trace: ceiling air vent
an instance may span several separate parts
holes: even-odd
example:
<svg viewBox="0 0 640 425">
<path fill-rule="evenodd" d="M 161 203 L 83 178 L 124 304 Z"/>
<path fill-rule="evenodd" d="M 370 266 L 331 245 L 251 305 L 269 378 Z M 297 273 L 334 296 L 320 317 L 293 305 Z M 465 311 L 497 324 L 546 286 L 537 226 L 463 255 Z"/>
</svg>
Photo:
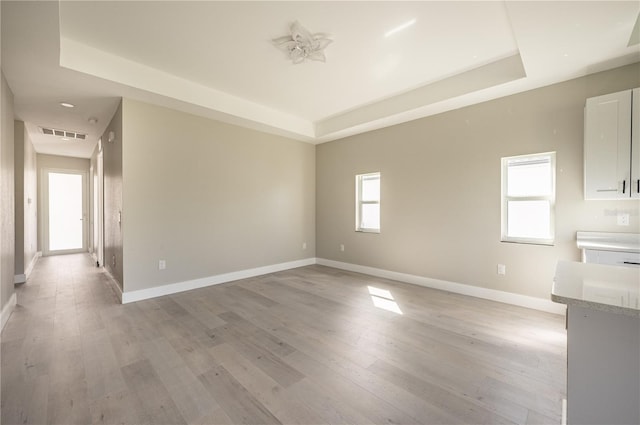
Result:
<svg viewBox="0 0 640 425">
<path fill-rule="evenodd" d="M 86 134 L 63 130 L 47 128 L 43 127 L 39 127 L 40 131 L 45 135 L 49 135 L 71 139 L 86 140 Z"/>
</svg>

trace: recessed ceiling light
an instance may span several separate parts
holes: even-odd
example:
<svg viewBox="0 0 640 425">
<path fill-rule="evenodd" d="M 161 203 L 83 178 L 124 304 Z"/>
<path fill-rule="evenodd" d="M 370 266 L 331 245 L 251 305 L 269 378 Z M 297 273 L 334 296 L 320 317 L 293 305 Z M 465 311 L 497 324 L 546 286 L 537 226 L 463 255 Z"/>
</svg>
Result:
<svg viewBox="0 0 640 425">
<path fill-rule="evenodd" d="M 88 120 L 89 123 L 93 125 L 95 125 L 98 121 L 98 119 L 94 117 L 90 117 Z"/>
<path fill-rule="evenodd" d="M 60 102 L 60 105 L 67 108 L 74 108 L 75 106 L 75 105 L 68 102 Z"/>
</svg>

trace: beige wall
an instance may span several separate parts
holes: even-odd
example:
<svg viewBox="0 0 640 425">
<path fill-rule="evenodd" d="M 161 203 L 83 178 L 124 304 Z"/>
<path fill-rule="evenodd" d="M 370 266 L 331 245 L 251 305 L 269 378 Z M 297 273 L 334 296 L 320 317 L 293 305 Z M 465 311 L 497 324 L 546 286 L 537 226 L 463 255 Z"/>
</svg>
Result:
<svg viewBox="0 0 640 425">
<path fill-rule="evenodd" d="M 320 145 L 317 149 L 317 257 L 548 299 L 557 260 L 580 260 L 580 254 L 575 245 L 575 232 L 581 230 L 629 232 L 640 232 L 638 201 L 584 201 L 582 188 L 583 174 L 583 109 L 586 98 L 602 94 L 640 86 L 640 64 L 630 66 L 503 98 L 430 117 Z M 500 157 L 547 151 L 557 151 L 556 246 L 526 245 L 500 242 Z M 382 217 L 380 234 L 355 233 L 355 174 L 380 171 L 382 175 L 381 199 Z M 615 210 L 625 210 L 631 213 L 631 227 L 616 226 Z M 499 262 L 507 266 L 507 276 L 497 277 L 496 266 Z M 345 252 L 339 250 L 339 244 L 345 244 Z"/>
<path fill-rule="evenodd" d="M 37 178 L 36 153 L 23 121 L 15 121 L 14 130 L 15 148 L 15 173 L 14 177 L 15 197 L 15 273 L 16 277 L 23 276 L 36 256 L 37 248 Z"/>
<path fill-rule="evenodd" d="M 15 243 L 14 207 L 15 203 L 14 190 L 14 128 L 13 95 L 7 84 L 4 74 L 0 72 L 0 177 L 0 306 L 4 310 L 14 292 Z"/>
<path fill-rule="evenodd" d="M 125 99 L 123 103 L 123 194 L 124 288 L 126 292 L 230 272 L 297 260 L 315 256 L 315 146 L 131 100 Z M 166 261 L 166 271 L 157 270 L 160 258 Z M 301 249 L 305 241 L 308 249 Z"/>
<path fill-rule="evenodd" d="M 123 187 L 123 107 L 121 103 L 102 136 L 104 175 L 104 192 L 103 196 L 104 220 L 104 266 L 116 280 L 122 289 L 124 281 L 123 274 L 124 257 L 123 252 L 123 231 L 119 217 L 120 212 L 123 211 L 123 199 L 122 195 Z M 109 134 L 113 130 L 115 138 L 109 143 Z M 140 166 L 145 167 L 142 162 Z"/>
<path fill-rule="evenodd" d="M 48 169 L 67 170 L 80 171 L 89 174 L 90 159 L 41 154 L 37 154 L 36 158 L 37 164 L 37 177 L 38 199 L 42 201 L 43 195 L 42 178 L 43 170 Z M 42 203 L 41 201 L 38 211 L 38 251 L 44 251 L 43 242 L 43 212 Z"/>
</svg>

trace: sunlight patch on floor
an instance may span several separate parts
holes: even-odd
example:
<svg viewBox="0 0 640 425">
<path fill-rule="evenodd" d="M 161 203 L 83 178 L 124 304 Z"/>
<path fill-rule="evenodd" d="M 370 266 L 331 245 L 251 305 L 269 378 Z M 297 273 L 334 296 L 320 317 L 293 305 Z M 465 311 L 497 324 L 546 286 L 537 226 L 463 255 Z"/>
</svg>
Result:
<svg viewBox="0 0 640 425">
<path fill-rule="evenodd" d="M 368 286 L 368 290 L 372 300 L 374 306 L 376 307 L 402 315 L 403 314 L 397 303 L 395 301 L 390 291 L 370 286 Z"/>
</svg>

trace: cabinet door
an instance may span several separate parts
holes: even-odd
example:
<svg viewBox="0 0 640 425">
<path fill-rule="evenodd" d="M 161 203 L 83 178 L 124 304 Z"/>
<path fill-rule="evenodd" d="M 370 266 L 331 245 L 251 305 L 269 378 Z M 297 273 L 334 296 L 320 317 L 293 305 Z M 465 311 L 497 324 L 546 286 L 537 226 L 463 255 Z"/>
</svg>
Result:
<svg viewBox="0 0 640 425">
<path fill-rule="evenodd" d="M 587 99 L 585 110 L 584 170 L 585 186 L 585 199 L 626 199 L 630 198 L 631 180 L 630 170 L 631 154 L 631 107 L 632 90 L 625 91 Z"/>
<path fill-rule="evenodd" d="M 640 199 L 640 87 L 632 90 L 632 121 L 631 140 L 632 138 L 631 147 L 631 196 L 634 198 Z"/>
</svg>

